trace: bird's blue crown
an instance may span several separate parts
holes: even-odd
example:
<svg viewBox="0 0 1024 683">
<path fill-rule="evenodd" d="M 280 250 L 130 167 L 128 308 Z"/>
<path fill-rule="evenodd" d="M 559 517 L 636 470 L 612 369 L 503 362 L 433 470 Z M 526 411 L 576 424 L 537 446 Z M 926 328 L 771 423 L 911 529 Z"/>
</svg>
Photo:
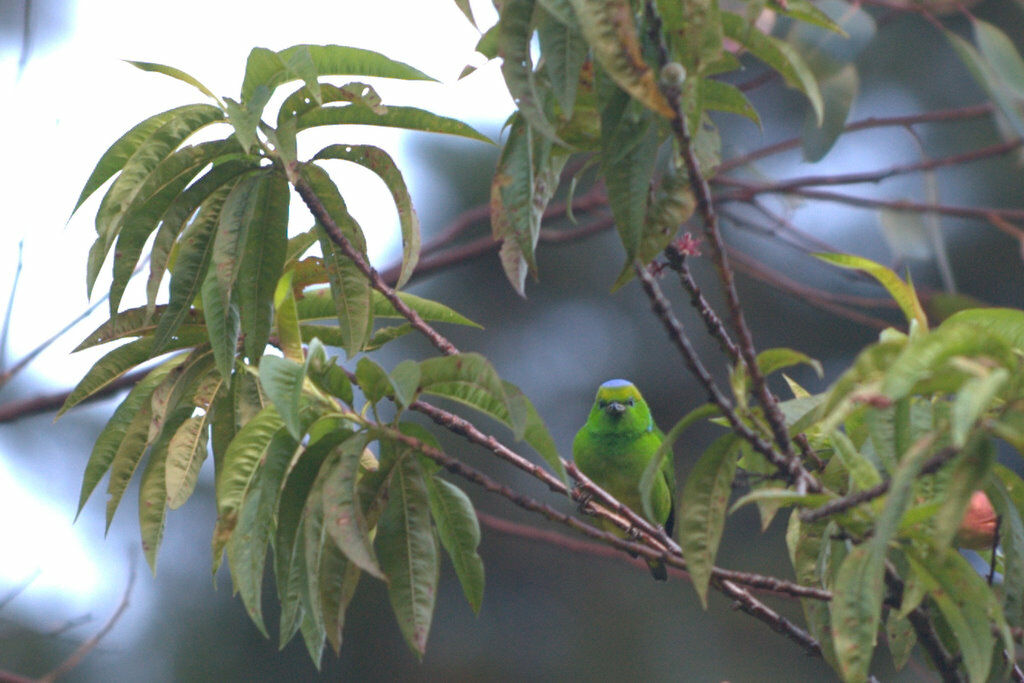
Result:
<svg viewBox="0 0 1024 683">
<path fill-rule="evenodd" d="M 604 389 L 623 388 L 633 386 L 631 382 L 623 379 L 611 379 L 601 384 L 600 388 Z"/>
</svg>

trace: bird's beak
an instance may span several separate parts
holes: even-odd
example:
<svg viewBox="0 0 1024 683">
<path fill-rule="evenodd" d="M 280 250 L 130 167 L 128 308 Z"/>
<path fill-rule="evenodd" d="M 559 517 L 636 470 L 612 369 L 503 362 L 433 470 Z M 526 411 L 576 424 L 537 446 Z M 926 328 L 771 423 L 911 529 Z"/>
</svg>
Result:
<svg viewBox="0 0 1024 683">
<path fill-rule="evenodd" d="M 622 403 L 614 401 L 609 403 L 605 409 L 608 414 L 613 417 L 618 417 L 622 415 L 626 410 L 626 406 Z"/>
</svg>

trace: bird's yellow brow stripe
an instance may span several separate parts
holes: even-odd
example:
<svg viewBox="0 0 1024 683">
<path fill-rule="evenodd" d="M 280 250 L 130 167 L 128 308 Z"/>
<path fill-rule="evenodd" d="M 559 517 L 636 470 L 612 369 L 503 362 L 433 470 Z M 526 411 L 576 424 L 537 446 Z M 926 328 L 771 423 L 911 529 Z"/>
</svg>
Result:
<svg viewBox="0 0 1024 683">
<path fill-rule="evenodd" d="M 614 401 L 620 401 L 631 398 L 635 400 L 640 398 L 639 392 L 634 385 L 625 385 L 624 386 L 606 387 L 601 387 L 598 392 L 598 398 L 603 400 Z"/>
</svg>

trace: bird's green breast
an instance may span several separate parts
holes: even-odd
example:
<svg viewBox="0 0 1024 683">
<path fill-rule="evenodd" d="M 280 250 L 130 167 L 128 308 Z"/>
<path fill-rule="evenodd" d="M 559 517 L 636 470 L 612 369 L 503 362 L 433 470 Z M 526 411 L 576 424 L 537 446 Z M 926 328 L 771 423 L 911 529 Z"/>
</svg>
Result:
<svg viewBox="0 0 1024 683">
<path fill-rule="evenodd" d="M 582 472 L 622 503 L 639 512 L 643 509 L 639 491 L 639 483 L 645 469 L 663 440 L 663 436 L 657 429 L 634 433 L 596 432 L 585 425 L 576 435 L 573 445 L 574 459 Z M 657 477 L 651 496 L 657 523 L 662 525 L 668 517 L 671 504 L 671 492 L 663 478 Z"/>
</svg>

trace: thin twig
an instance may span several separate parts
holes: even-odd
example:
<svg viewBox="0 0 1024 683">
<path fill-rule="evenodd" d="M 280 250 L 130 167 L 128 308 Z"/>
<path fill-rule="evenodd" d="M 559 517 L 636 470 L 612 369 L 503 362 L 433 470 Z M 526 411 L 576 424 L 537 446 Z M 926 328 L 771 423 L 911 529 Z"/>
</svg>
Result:
<svg viewBox="0 0 1024 683">
<path fill-rule="evenodd" d="M 73 390 L 69 390 L 36 396 L 26 399 L 0 404 L 0 424 L 59 409 Z M 128 372 L 84 399 L 82 403 L 92 402 L 103 399 L 133 386 L 149 372 L 148 368 Z"/>
<path fill-rule="evenodd" d="M 737 608 L 769 625 L 773 630 L 784 635 L 795 642 L 806 650 L 809 655 L 821 656 L 821 648 L 819 643 L 807 632 L 765 605 L 754 597 L 746 590 L 729 581 L 721 581 L 722 592 L 736 600 Z"/>
<path fill-rule="evenodd" d="M 0 378 L 4 375 L 3 369 L 6 363 L 6 353 L 10 332 L 10 326 L 13 309 L 19 282 L 23 267 L 23 260 L 24 238 L 18 243 L 18 253 L 16 266 L 11 286 L 10 294 L 7 308 L 4 315 L 4 320 L 2 326 L 0 326 Z M 2 380 L 0 380 L 0 386 L 2 386 Z"/>
<path fill-rule="evenodd" d="M 129 606 L 130 598 L 136 578 L 136 568 L 134 558 L 129 561 L 129 579 L 120 603 L 115 611 L 99 631 L 93 636 L 84 642 L 65 660 L 57 667 L 38 679 L 38 683 L 49 683 L 66 674 L 72 670 L 91 652 L 116 624 Z"/>
<path fill-rule="evenodd" d="M 800 512 L 800 520 L 805 523 L 810 523 L 847 510 L 861 504 L 877 498 L 887 493 L 891 485 L 891 480 L 887 479 L 876 485 L 833 500 L 817 508 Z M 943 465 L 957 455 L 961 451 L 952 447 L 945 447 L 932 456 L 922 465 L 919 476 L 927 475 L 935 472 Z"/>
</svg>

